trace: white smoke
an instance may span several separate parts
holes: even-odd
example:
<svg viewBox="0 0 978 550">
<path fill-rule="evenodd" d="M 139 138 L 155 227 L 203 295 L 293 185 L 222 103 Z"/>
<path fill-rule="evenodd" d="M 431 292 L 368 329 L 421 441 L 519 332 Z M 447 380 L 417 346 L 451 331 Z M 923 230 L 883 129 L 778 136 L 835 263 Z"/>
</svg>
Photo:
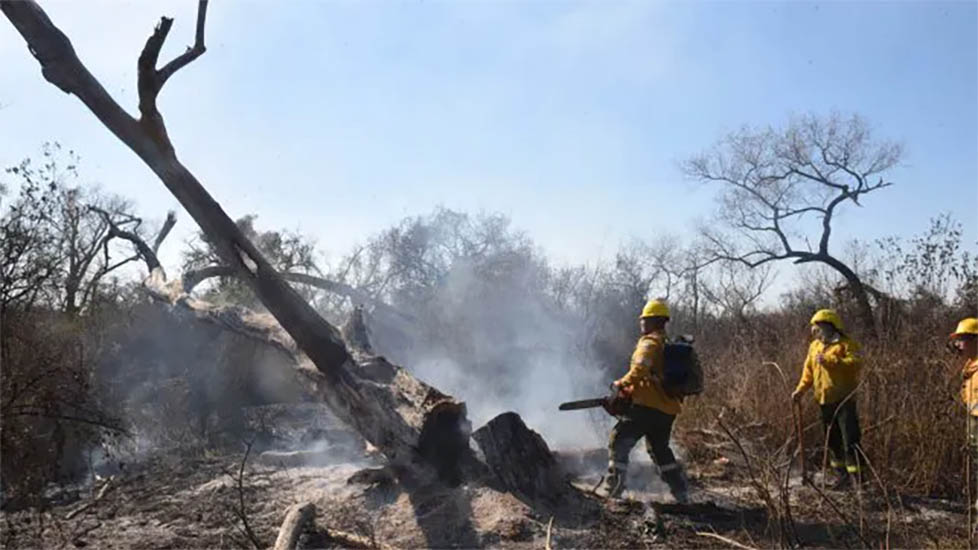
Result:
<svg viewBox="0 0 978 550">
<path fill-rule="evenodd" d="M 421 320 L 421 326 L 412 331 L 416 340 L 410 349 L 386 349 L 383 334 L 375 335 L 375 345 L 422 379 L 466 402 L 473 425 L 478 427 L 500 413 L 511 411 L 518 413 L 531 428 L 541 433 L 553 448 L 566 448 L 604 446 L 611 420 L 594 422 L 595 415 L 580 411 L 558 412 L 560 402 L 606 395 L 608 383 L 607 375 L 589 356 L 590 341 L 583 325 L 570 315 L 551 306 L 546 295 L 537 287 L 532 266 L 521 270 L 508 266 L 504 277 L 495 277 L 467 264 L 455 264 L 423 312 L 414 312 Z"/>
</svg>

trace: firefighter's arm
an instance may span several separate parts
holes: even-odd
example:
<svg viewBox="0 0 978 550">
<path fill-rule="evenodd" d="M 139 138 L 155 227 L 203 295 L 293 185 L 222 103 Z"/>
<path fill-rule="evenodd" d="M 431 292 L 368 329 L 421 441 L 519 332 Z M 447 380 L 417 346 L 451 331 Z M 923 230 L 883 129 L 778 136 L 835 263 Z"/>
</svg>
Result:
<svg viewBox="0 0 978 550">
<path fill-rule="evenodd" d="M 630 368 L 627 374 L 618 381 L 618 386 L 632 386 L 637 385 L 640 381 L 652 379 L 658 381 L 659 376 L 654 368 L 654 359 L 655 343 L 644 341 L 639 343 L 632 357 Z"/>
<path fill-rule="evenodd" d="M 633 361 L 628 372 L 620 379 L 616 383 L 617 386 L 622 387 L 629 387 L 635 385 L 640 380 L 648 378 L 651 375 L 649 367 L 640 362 L 635 362 Z"/>
<path fill-rule="evenodd" d="M 823 353 L 821 363 L 826 369 L 849 368 L 858 368 L 861 364 L 861 357 L 857 346 L 853 344 L 842 343 L 837 345 L 828 353 Z"/>
</svg>

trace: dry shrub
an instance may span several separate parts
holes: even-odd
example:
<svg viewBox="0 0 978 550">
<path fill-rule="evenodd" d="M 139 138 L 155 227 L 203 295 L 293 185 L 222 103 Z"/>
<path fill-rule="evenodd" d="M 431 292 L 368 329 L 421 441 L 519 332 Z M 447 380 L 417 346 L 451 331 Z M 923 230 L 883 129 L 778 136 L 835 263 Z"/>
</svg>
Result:
<svg viewBox="0 0 978 550">
<path fill-rule="evenodd" d="M 108 431 L 119 431 L 121 427 L 100 401 L 92 371 L 98 339 L 92 337 L 92 328 L 98 325 L 97 321 L 51 312 L 13 313 L 8 311 L 4 316 L 0 341 L 2 372 L 0 379 L 0 446 L 2 450 L 2 487 L 5 507 L 36 503 L 50 483 L 64 482 L 77 476 L 87 468 L 87 453 Z"/>
</svg>

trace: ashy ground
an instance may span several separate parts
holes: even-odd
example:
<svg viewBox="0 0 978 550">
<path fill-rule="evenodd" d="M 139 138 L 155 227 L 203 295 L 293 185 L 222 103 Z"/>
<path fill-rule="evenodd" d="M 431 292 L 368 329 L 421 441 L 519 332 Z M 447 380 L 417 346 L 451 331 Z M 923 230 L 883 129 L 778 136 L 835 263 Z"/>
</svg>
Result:
<svg viewBox="0 0 978 550">
<path fill-rule="evenodd" d="M 366 468 L 380 466 L 372 456 L 353 457 L 325 452 L 251 456 L 242 469 L 243 452 L 213 455 L 149 457 L 81 488 L 62 490 L 49 508 L 2 513 L 3 548 L 116 548 L 120 549 L 271 548 L 288 506 L 309 501 L 317 506 L 313 526 L 299 541 L 302 548 L 370 547 L 383 548 L 559 548 L 853 547 L 966 547 L 967 510 L 963 504 L 931 499 L 886 495 L 870 486 L 861 491 L 835 492 L 801 485 L 793 478 L 785 491 L 770 488 L 778 502 L 764 502 L 742 468 L 727 460 L 690 471 L 693 499 L 689 505 L 676 505 L 655 479 L 650 463 L 633 463 L 629 490 L 621 500 L 605 500 L 595 492 L 605 460 L 603 449 L 558 451 L 558 457 L 582 495 L 578 503 L 555 512 L 530 505 L 514 495 L 477 484 L 408 490 L 391 478 L 356 476 Z"/>
</svg>

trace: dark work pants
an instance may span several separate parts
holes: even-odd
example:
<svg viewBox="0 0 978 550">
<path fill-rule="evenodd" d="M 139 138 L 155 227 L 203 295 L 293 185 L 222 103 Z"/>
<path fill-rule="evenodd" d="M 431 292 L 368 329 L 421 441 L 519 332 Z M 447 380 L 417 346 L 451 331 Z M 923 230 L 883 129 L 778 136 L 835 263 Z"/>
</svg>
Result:
<svg viewBox="0 0 978 550">
<path fill-rule="evenodd" d="M 609 469 L 612 473 L 616 471 L 624 473 L 627 469 L 630 452 L 640 439 L 644 437 L 647 451 L 663 474 L 678 468 L 675 457 L 669 445 L 672 427 L 675 417 L 652 408 L 636 405 L 632 405 L 628 413 L 622 417 L 611 432 L 609 443 Z"/>
<path fill-rule="evenodd" d="M 820 405 L 822 424 L 828 435 L 828 446 L 831 452 L 831 466 L 836 469 L 844 469 L 851 474 L 860 472 L 858 453 L 861 434 L 859 424 L 855 400 L 849 399 L 840 404 L 836 403 Z"/>
</svg>

